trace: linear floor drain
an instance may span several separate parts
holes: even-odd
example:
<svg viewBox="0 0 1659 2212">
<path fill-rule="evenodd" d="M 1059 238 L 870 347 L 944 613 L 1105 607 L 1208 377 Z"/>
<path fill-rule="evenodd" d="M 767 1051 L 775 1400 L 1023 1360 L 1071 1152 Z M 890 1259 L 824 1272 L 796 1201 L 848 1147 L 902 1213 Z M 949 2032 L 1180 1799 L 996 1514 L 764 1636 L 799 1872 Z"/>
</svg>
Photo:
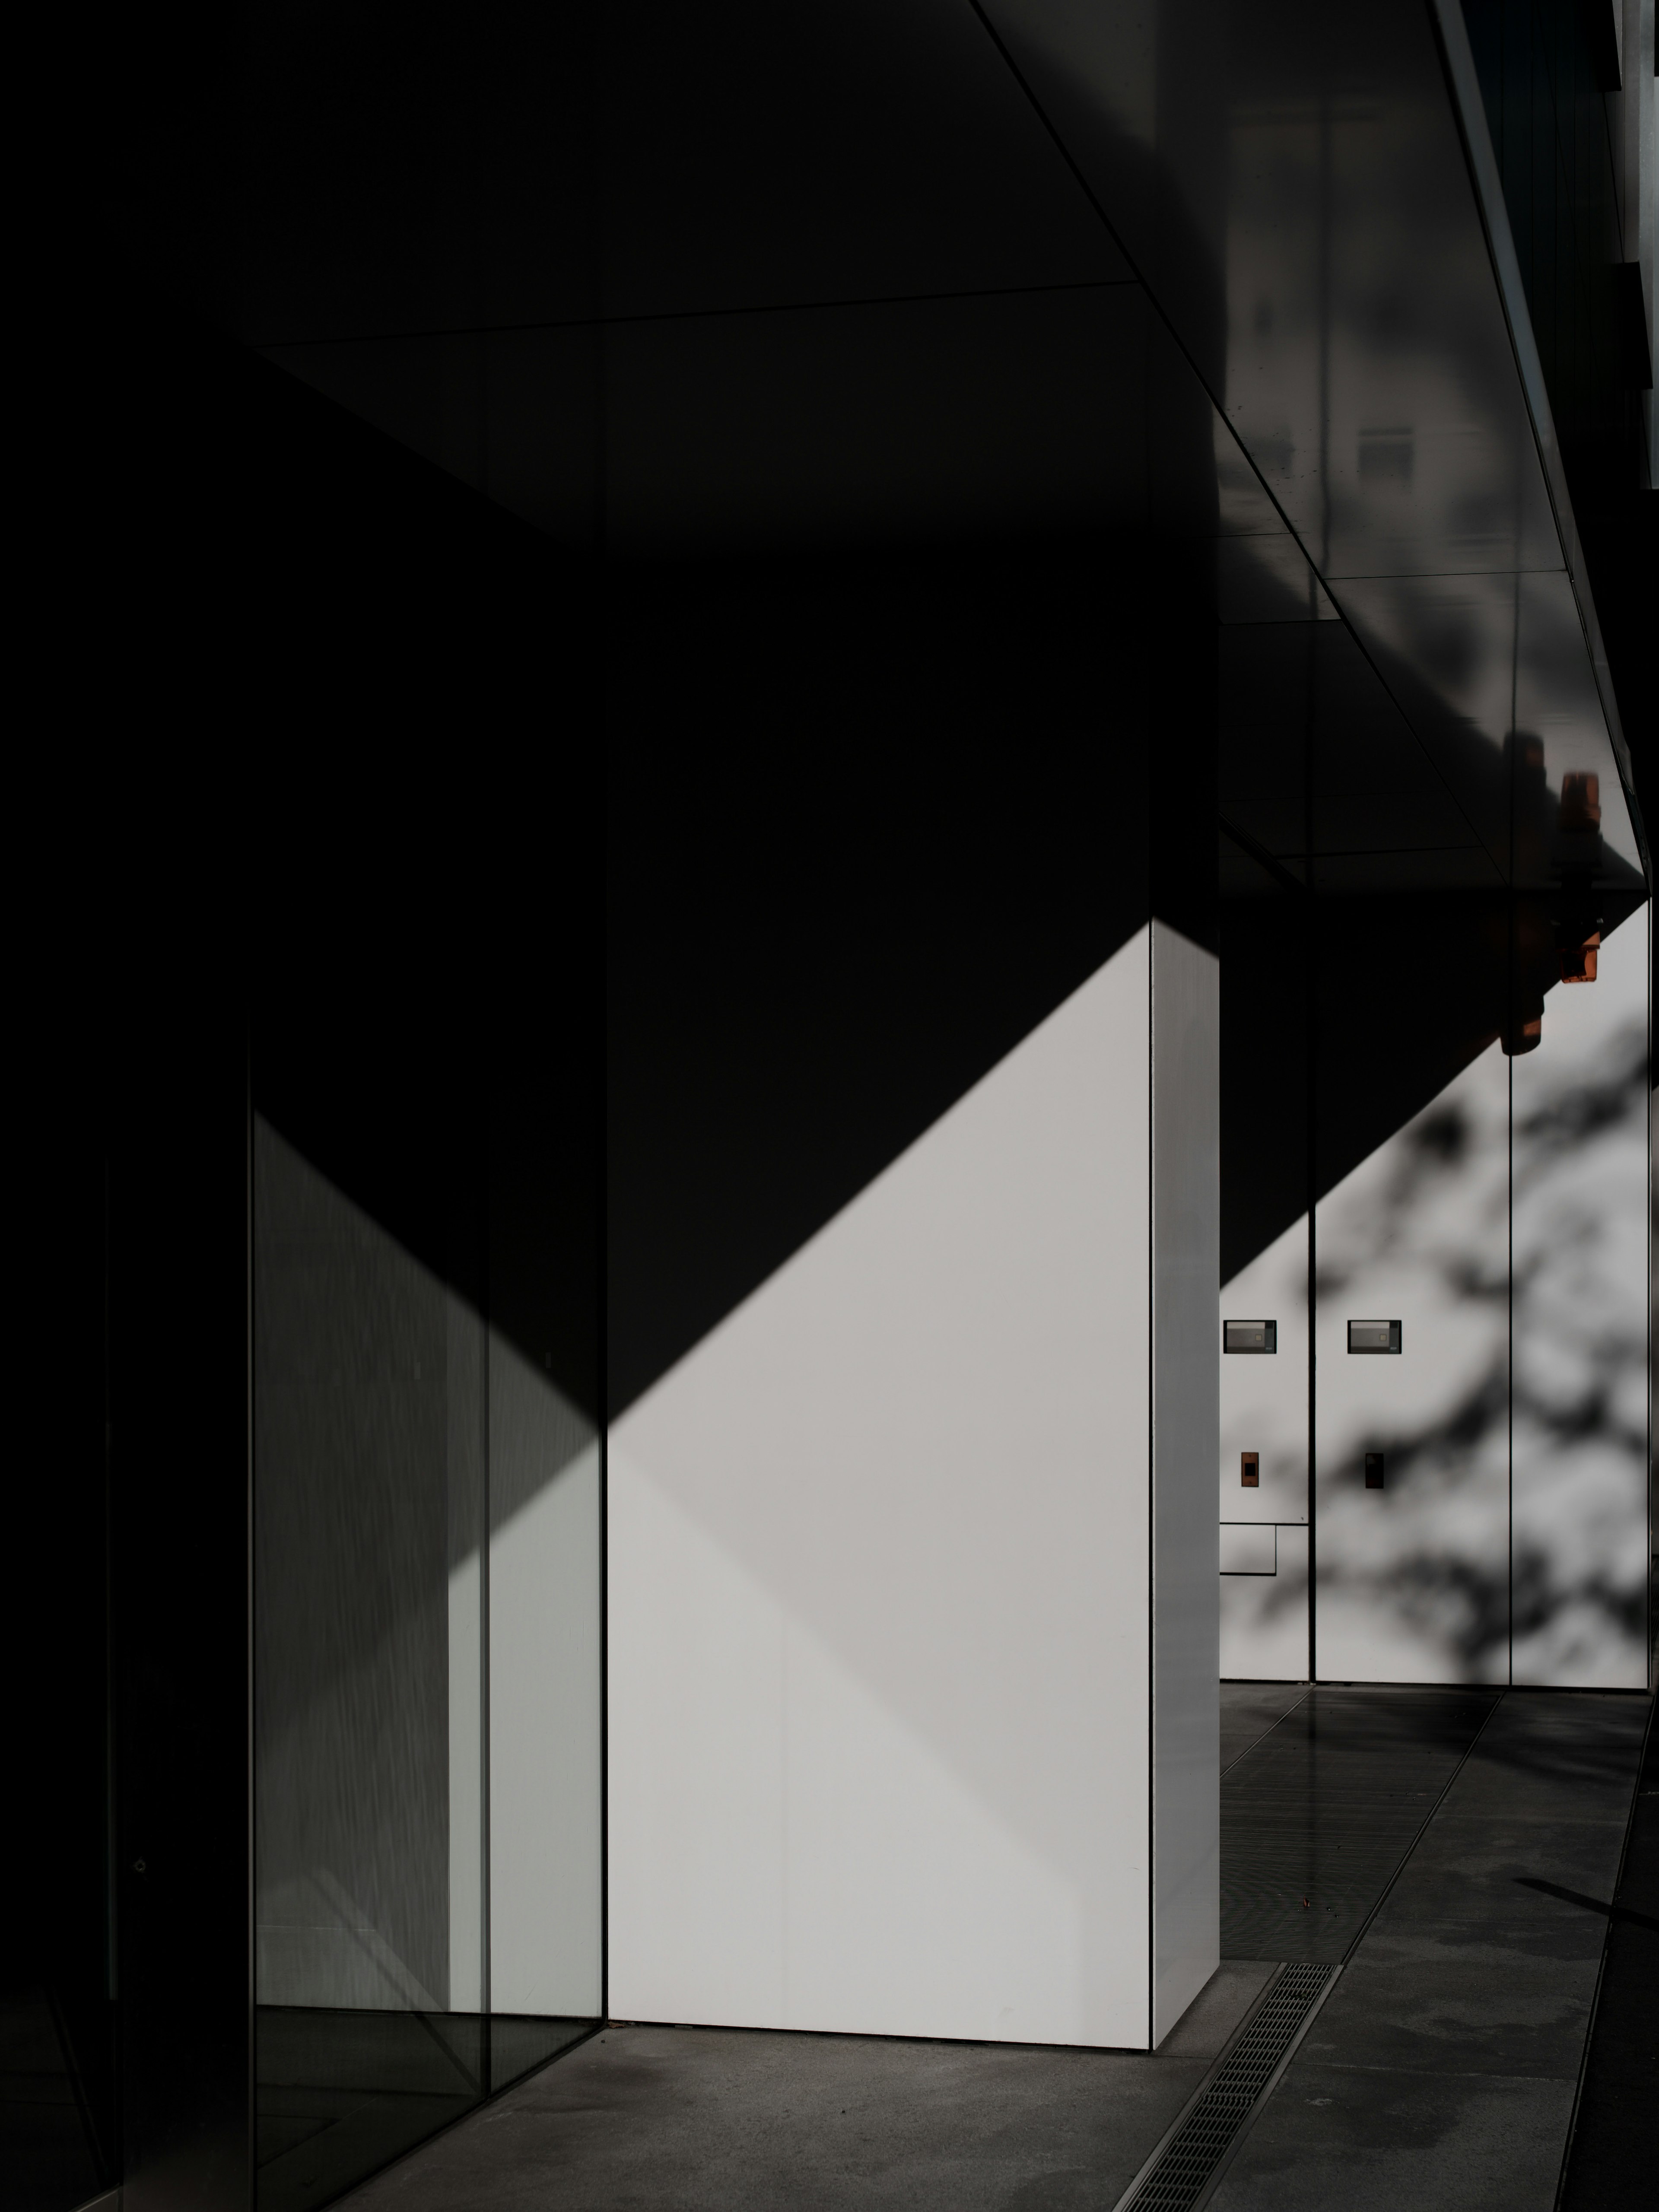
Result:
<svg viewBox="0 0 1659 2212">
<path fill-rule="evenodd" d="M 1166 2142 L 1120 2203 L 1119 2212 L 1192 2212 L 1235 2142 L 1253 2109 L 1272 2083 L 1298 2036 L 1340 1969 L 1325 1962 L 1289 1964 L 1271 1985 L 1266 1997 Z"/>
</svg>

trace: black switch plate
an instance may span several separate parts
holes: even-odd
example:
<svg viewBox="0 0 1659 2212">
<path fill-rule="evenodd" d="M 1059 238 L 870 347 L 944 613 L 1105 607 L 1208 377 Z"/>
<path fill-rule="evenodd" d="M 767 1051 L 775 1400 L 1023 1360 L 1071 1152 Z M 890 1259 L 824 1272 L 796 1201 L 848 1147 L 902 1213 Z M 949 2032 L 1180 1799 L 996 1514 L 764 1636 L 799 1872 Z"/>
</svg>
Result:
<svg viewBox="0 0 1659 2212">
<path fill-rule="evenodd" d="M 1347 1322 L 1347 1350 L 1352 1354 L 1399 1354 L 1402 1349 L 1402 1322 L 1398 1320 L 1351 1320 Z"/>
<path fill-rule="evenodd" d="M 1277 1350 L 1276 1320 L 1230 1320 L 1224 1321 L 1224 1352 L 1227 1353 L 1273 1354 Z"/>
</svg>

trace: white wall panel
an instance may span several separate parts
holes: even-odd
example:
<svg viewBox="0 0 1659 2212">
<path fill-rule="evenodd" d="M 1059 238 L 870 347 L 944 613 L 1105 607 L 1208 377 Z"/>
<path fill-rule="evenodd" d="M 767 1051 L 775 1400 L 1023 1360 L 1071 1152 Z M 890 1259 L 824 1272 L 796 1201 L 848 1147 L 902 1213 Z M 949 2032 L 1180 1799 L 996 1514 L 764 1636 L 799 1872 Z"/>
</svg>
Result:
<svg viewBox="0 0 1659 2212">
<path fill-rule="evenodd" d="M 1219 1668 L 1222 1680 L 1300 1680 L 1308 1678 L 1308 1530 L 1305 1524 L 1267 1524 L 1253 1522 L 1222 1527 L 1222 1570 L 1220 1577 Z"/>
<path fill-rule="evenodd" d="M 1140 2046 L 1150 2036 L 1150 938 L 1143 930 L 616 1424 L 610 1452 L 611 2011 L 619 2017 Z M 1209 1437 L 1201 1444 L 1205 1579 L 1214 1589 Z M 1203 1301 L 1206 1360 L 1214 1297 Z"/>
<path fill-rule="evenodd" d="M 1219 1261 L 1219 970 L 1218 959 L 1160 921 L 1152 925 L 1154 1638 L 1153 1726 L 1154 1894 L 1154 2042 L 1161 2041 L 1215 1971 L 1219 1959 L 1218 1589 L 1212 1474 L 1218 1416 L 1214 1294 Z"/>
<path fill-rule="evenodd" d="M 1317 1209 L 1316 1435 L 1317 1673 L 1323 1680 L 1431 1682 L 1508 1679 L 1508 1062 L 1496 1042 L 1321 1201 Z M 1346 1324 L 1352 1318 L 1401 1319 L 1404 1346 L 1400 1356 L 1349 1353 Z M 1384 1487 L 1364 1487 L 1365 1451 L 1384 1453 Z"/>
<path fill-rule="evenodd" d="M 610 2012 L 615 2017 L 732 2025 L 781 2025 L 786 2020 L 786 1859 L 787 1619 L 785 1603 L 677 1495 L 676 1486 L 651 1480 L 614 1429 L 607 1451 Z"/>
<path fill-rule="evenodd" d="M 491 2008 L 499 2012 L 593 2018 L 602 2010 L 600 1513 L 599 1448 L 591 1425 L 513 1346 L 492 1331 L 489 1341 L 490 1530 L 489 1565 Z"/>
<path fill-rule="evenodd" d="M 1323 1680 L 1447 1682 L 1473 1680 L 1580 1687 L 1639 1688 L 1645 1684 L 1650 1286 L 1650 918 L 1644 908 L 1601 946 L 1597 981 L 1550 989 L 1538 1048 L 1508 1060 L 1495 1042 L 1321 1202 L 1319 1212 L 1317 1667 Z M 1297 1223 L 1222 1291 L 1222 1316 L 1279 1320 L 1278 1358 L 1221 1355 L 1221 1521 L 1279 1524 L 1271 1575 L 1224 1525 L 1220 1657 L 1223 1676 L 1299 1677 L 1305 1670 L 1306 1556 L 1282 1517 L 1297 1498 L 1304 1346 L 1297 1322 L 1305 1223 Z M 1401 1319 L 1405 1346 L 1399 1358 L 1350 1354 L 1346 1326 L 1351 1318 Z M 1238 1454 L 1260 1451 L 1262 1482 L 1254 1492 L 1238 1487 Z M 1384 1487 L 1366 1489 L 1362 1462 L 1368 1449 L 1384 1454 Z"/>
</svg>

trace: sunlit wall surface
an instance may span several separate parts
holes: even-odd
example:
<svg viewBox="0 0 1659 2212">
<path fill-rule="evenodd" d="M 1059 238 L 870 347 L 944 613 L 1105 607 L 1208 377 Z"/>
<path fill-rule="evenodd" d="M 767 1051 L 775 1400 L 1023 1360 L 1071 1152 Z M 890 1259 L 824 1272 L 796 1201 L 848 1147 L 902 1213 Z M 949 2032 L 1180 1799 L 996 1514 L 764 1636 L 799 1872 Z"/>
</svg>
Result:
<svg viewBox="0 0 1659 2212">
<path fill-rule="evenodd" d="M 461 1295 L 416 1259 L 261 1119 L 253 1133 L 254 1648 L 258 2203 L 267 2212 L 322 2203 L 573 2039 L 600 2012 L 599 1464 L 591 1424 Z"/>
<path fill-rule="evenodd" d="M 1275 1358 L 1222 1357 L 1223 1674 L 1364 1680 L 1498 1682 L 1638 1689 L 1646 1686 L 1649 1527 L 1649 913 L 1644 905 L 1601 944 L 1595 981 L 1549 991 L 1535 1048 L 1507 1057 L 1496 1040 L 1320 1199 L 1315 1226 L 1315 1364 L 1305 1362 L 1310 1225 L 1304 1214 L 1223 1286 L 1222 1315 L 1277 1316 L 1280 1349 Z M 1349 1320 L 1399 1319 L 1403 1341 L 1398 1356 L 1351 1353 Z M 1241 1488 L 1241 1453 L 1260 1453 L 1257 1484 Z"/>
<path fill-rule="evenodd" d="M 1606 942 L 1595 988 L 1562 988 L 1550 994 L 1540 1050 L 1512 1062 L 1512 1353 L 1513 1357 L 1510 1678 L 1518 1683 L 1647 1686 L 1648 1432 L 1649 907 Z"/>
</svg>

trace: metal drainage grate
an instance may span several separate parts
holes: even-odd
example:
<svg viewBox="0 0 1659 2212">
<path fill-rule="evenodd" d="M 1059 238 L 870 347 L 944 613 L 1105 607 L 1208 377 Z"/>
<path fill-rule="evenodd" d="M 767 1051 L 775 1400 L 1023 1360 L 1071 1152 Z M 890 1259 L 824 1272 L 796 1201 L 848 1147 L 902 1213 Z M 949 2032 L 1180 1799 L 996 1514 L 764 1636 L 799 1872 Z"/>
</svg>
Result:
<svg viewBox="0 0 1659 2212">
<path fill-rule="evenodd" d="M 1149 2170 L 1121 2203 L 1121 2212 L 1189 2212 L 1197 2203 L 1302 2029 L 1339 1971 L 1336 1966 L 1310 1961 L 1286 1966 Z"/>
</svg>

